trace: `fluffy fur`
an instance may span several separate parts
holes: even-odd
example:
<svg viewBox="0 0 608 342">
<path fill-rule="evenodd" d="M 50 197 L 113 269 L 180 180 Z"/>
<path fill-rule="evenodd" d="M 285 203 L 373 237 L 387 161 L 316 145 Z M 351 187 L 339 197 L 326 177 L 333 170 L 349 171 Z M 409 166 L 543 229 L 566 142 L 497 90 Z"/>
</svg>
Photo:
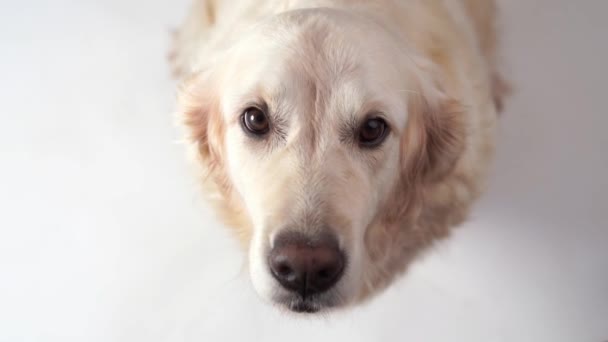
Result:
<svg viewBox="0 0 608 342">
<path fill-rule="evenodd" d="M 336 287 L 318 298 L 319 309 L 357 303 L 384 288 L 422 251 L 464 220 L 483 187 L 486 171 L 492 155 L 497 111 L 507 88 L 497 72 L 494 1 L 488 0 L 389 0 L 369 1 L 333 0 L 197 0 L 177 35 L 170 57 L 176 74 L 184 82 L 179 91 L 179 113 L 189 133 L 187 140 L 206 191 L 228 226 L 233 227 L 248 252 L 252 283 L 263 298 L 276 302 L 286 294 L 269 274 L 265 256 L 277 233 L 287 228 L 313 234 L 329 230 L 337 236 L 350 261 L 344 275 Z M 351 141 L 348 129 L 370 113 L 382 113 L 392 130 L 380 149 L 364 150 Z M 267 140 L 248 138 L 240 125 L 240 114 L 251 103 L 267 105 L 274 128 Z"/>
</svg>

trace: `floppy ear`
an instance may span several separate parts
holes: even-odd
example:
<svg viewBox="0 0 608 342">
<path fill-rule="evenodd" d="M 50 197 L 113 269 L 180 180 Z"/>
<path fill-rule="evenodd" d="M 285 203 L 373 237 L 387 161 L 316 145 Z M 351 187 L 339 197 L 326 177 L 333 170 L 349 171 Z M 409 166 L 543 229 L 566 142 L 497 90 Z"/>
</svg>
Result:
<svg viewBox="0 0 608 342">
<path fill-rule="evenodd" d="M 402 142 L 403 163 L 410 176 L 428 182 L 434 182 L 440 180 L 450 173 L 461 155 L 465 147 L 466 129 L 462 105 L 455 99 L 447 95 L 441 87 L 441 81 L 437 75 L 423 75 L 418 77 L 416 90 L 409 93 L 408 104 L 409 117 L 407 127 Z"/>
<path fill-rule="evenodd" d="M 195 165 L 199 167 L 202 174 L 204 187 L 209 198 L 221 217 L 227 225 L 235 228 L 240 241 L 245 247 L 251 238 L 251 231 L 249 222 L 243 207 L 234 192 L 226 170 L 224 148 L 225 124 L 222 118 L 216 84 L 210 75 L 204 73 L 189 77 L 180 89 L 178 99 L 178 115 L 187 132 L 187 141 L 191 153 L 196 161 Z"/>
<path fill-rule="evenodd" d="M 178 114 L 180 119 L 187 131 L 187 142 L 193 148 L 194 157 L 202 162 L 205 173 L 210 176 L 221 166 L 224 134 L 224 126 L 219 109 L 219 105 L 217 96 L 210 82 L 208 75 L 199 74 L 192 76 L 186 80 L 180 88 L 178 96 Z"/>
<path fill-rule="evenodd" d="M 414 217 L 420 213 L 422 201 L 418 200 L 425 188 L 423 185 L 440 181 L 450 174 L 465 149 L 466 131 L 463 109 L 459 102 L 447 95 L 440 85 L 440 78 L 427 71 L 432 70 L 427 62 L 425 69 L 419 69 L 408 80 L 414 84 L 414 88 L 407 92 L 408 117 L 406 127 L 400 140 L 401 166 L 400 183 L 389 198 L 384 210 L 378 213 L 385 226 L 389 227 L 397 223 L 399 228 L 410 213 Z"/>
</svg>

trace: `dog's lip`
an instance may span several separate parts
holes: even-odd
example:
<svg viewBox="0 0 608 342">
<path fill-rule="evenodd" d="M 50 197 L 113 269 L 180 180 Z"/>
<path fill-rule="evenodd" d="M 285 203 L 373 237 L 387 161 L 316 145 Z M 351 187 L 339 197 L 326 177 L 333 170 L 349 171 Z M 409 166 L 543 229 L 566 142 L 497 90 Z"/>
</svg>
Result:
<svg viewBox="0 0 608 342">
<path fill-rule="evenodd" d="M 296 300 L 298 301 L 293 301 L 287 305 L 290 310 L 297 313 L 308 314 L 316 313 L 317 312 L 321 309 L 319 305 L 314 304 L 309 301 L 303 300 Z"/>
<path fill-rule="evenodd" d="M 336 307 L 340 305 L 330 298 L 320 298 L 317 296 L 303 298 L 300 296 L 289 296 L 281 299 L 274 299 L 275 303 L 287 309 L 292 312 L 299 314 L 312 314 L 317 313 L 321 311 L 326 311 Z"/>
</svg>

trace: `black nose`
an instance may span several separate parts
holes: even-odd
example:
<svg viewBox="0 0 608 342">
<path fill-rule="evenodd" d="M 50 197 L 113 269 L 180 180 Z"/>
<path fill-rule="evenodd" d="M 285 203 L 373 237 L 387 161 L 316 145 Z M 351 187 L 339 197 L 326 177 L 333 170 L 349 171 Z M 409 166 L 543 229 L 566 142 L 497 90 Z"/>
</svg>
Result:
<svg viewBox="0 0 608 342">
<path fill-rule="evenodd" d="M 342 275 L 345 264 L 345 257 L 339 248 L 338 243 L 334 237 L 328 234 L 316 236 L 311 238 L 298 233 L 286 232 L 277 236 L 274 246 L 270 252 L 268 260 L 272 275 L 286 289 L 299 293 L 303 298 L 329 289 L 338 282 Z"/>
</svg>

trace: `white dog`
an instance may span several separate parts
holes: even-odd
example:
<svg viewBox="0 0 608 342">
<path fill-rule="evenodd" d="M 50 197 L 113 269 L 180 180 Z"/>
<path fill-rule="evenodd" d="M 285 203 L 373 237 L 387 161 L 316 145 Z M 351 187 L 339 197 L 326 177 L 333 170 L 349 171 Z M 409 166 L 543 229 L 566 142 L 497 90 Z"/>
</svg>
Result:
<svg viewBox="0 0 608 342">
<path fill-rule="evenodd" d="M 190 144 L 206 189 L 227 224 L 235 228 L 249 254 L 249 268 L 253 284 L 261 297 L 297 312 L 315 312 L 359 302 L 388 285 L 422 251 L 466 218 L 471 204 L 480 193 L 493 150 L 497 110 L 506 89 L 497 72 L 495 52 L 495 4 L 489 0 L 197 0 L 182 28 L 177 32 L 171 59 L 176 72 L 185 82 L 180 91 L 180 113 L 189 132 Z"/>
</svg>

